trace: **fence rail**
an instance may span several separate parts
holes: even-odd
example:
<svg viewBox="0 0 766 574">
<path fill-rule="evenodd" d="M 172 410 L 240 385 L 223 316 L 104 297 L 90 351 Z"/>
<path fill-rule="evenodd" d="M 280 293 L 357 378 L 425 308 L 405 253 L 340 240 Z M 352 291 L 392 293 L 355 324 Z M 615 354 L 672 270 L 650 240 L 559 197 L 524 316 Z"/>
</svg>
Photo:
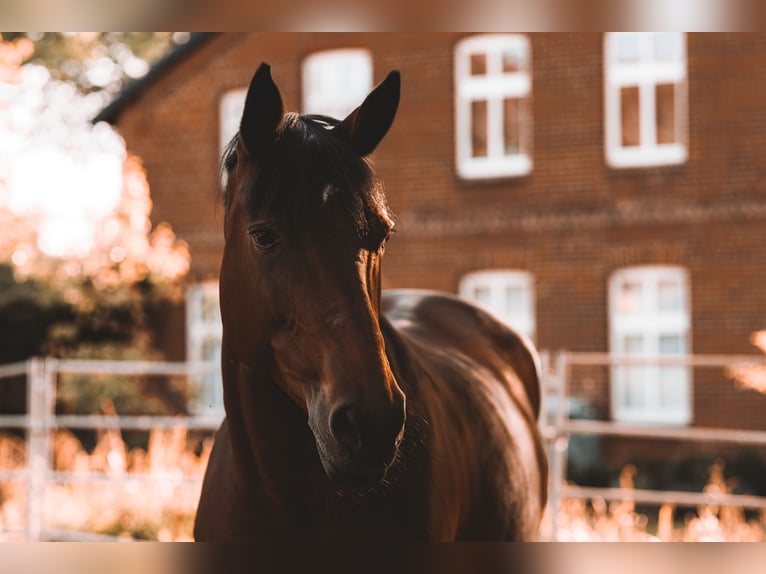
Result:
<svg viewBox="0 0 766 574">
<path fill-rule="evenodd" d="M 698 441 L 745 444 L 759 446 L 766 445 L 766 431 L 695 427 L 632 425 L 616 423 L 610 421 L 588 420 L 568 420 L 558 428 L 551 425 L 542 427 L 543 436 L 548 440 L 553 440 L 557 437 L 565 437 L 573 434 L 599 436 L 613 436 L 637 438 L 650 438 L 689 441 Z"/>
<path fill-rule="evenodd" d="M 542 353 L 544 403 L 553 400 L 554 411 L 547 422 L 543 422 L 541 430 L 548 445 L 550 467 L 548 512 L 550 540 L 556 540 L 558 533 L 557 519 L 563 499 L 571 498 L 578 499 L 631 500 L 639 503 L 661 505 L 668 503 L 683 505 L 722 505 L 746 508 L 766 509 L 766 497 L 746 495 L 638 489 L 582 487 L 566 484 L 568 446 L 571 435 L 626 437 L 654 440 L 670 440 L 745 444 L 766 448 L 766 431 L 662 425 L 643 425 L 597 420 L 571 420 L 568 415 L 568 400 L 571 396 L 572 372 L 575 366 L 586 367 L 639 366 L 643 365 L 696 367 L 701 368 L 727 368 L 744 365 L 766 365 L 766 357 L 745 355 L 683 355 L 667 356 L 631 355 L 631 356 L 589 352 L 560 352 L 552 359 L 548 353 Z"/>
<path fill-rule="evenodd" d="M 51 452 L 52 432 L 58 429 L 122 430 L 184 429 L 213 431 L 222 421 L 222 413 L 182 416 L 56 415 L 55 406 L 57 377 L 62 374 L 161 376 L 195 376 L 217 371 L 220 366 L 207 363 L 131 361 L 62 360 L 46 358 L 36 358 L 23 362 L 0 366 L 0 386 L 7 378 L 25 376 L 27 385 L 28 414 L 0 416 L 0 428 L 24 429 L 26 433 L 26 468 L 19 470 L 0 469 L 0 482 L 24 482 L 27 486 L 26 524 L 22 535 L 27 540 L 99 540 L 116 539 L 99 534 L 78 532 L 52 528 L 45 522 L 45 500 L 48 484 L 71 483 L 101 484 L 117 481 L 139 484 L 200 485 L 201 477 L 184 476 L 178 472 L 150 473 L 123 473 L 63 472 L 54 470 Z M 728 367 L 738 365 L 766 365 L 766 358 L 755 356 L 700 355 L 655 357 L 643 356 L 617 356 L 604 353 L 581 353 L 561 352 L 554 356 L 542 353 L 544 402 L 549 407 L 541 422 L 541 430 L 548 445 L 550 462 L 549 499 L 550 538 L 557 538 L 557 517 L 563 499 L 630 500 L 644 504 L 722 505 L 766 510 L 766 497 L 743 495 L 614 488 L 579 487 L 566 483 L 567 455 L 570 438 L 575 435 L 624 437 L 699 442 L 733 443 L 766 447 L 766 431 L 692 427 L 625 424 L 611 421 L 570 419 L 568 413 L 573 367 L 628 365 L 677 365 L 693 367 Z M 12 531 L 0 529 L 0 535 Z"/>
<path fill-rule="evenodd" d="M 766 509 L 766 497 L 747 495 L 715 493 L 704 493 L 681 491 L 614 488 L 584 487 L 569 485 L 564 485 L 561 490 L 561 498 L 592 499 L 600 499 L 612 501 L 629 500 L 637 503 L 654 505 L 673 504 L 681 506 L 730 506 L 754 509 Z"/>
<path fill-rule="evenodd" d="M 46 523 L 46 492 L 49 484 L 98 484 L 111 483 L 160 484 L 168 486 L 200 485 L 202 478 L 181 475 L 177 472 L 152 473 L 64 472 L 54 470 L 52 456 L 52 432 L 59 429 L 124 430 L 150 431 L 156 429 L 178 429 L 214 431 L 220 424 L 224 413 L 184 416 L 77 415 L 56 415 L 55 410 L 57 379 L 60 374 L 159 376 L 195 376 L 217 371 L 221 367 L 217 364 L 186 362 L 121 361 L 78 360 L 43 358 L 34 358 L 24 362 L 0 366 L 0 386 L 10 377 L 26 376 L 27 415 L 0 415 L 0 429 L 24 429 L 26 433 L 26 466 L 20 470 L 0 470 L 0 482 L 25 482 L 27 487 L 25 527 L 23 531 L 0 529 L 0 534 L 22 534 L 25 540 L 117 540 L 118 538 L 99 534 L 54 528 Z"/>
</svg>

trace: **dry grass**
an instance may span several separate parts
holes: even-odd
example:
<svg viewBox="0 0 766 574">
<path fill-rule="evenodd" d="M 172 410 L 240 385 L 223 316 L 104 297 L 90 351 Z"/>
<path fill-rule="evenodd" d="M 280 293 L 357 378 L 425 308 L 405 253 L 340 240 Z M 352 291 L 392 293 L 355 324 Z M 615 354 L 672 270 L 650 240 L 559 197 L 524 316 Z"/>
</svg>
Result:
<svg viewBox="0 0 766 574">
<path fill-rule="evenodd" d="M 635 502 L 628 498 L 609 503 L 601 499 L 586 500 L 568 499 L 562 501 L 562 508 L 558 516 L 558 541 L 619 541 L 623 542 L 654 541 L 678 542 L 683 541 L 729 542 L 766 541 L 766 511 L 761 512 L 759 517 L 747 519 L 742 508 L 707 505 L 698 507 L 695 512 L 685 510 L 682 516 L 673 504 L 662 505 L 656 514 L 656 522 L 650 526 L 649 515 L 638 511 Z M 717 463 L 712 466 L 705 492 L 724 494 L 732 492 L 724 477 L 723 463 Z M 632 465 L 627 465 L 620 475 L 620 487 L 631 491 L 636 470 Z M 544 535 L 548 534 L 550 527 L 549 521 L 544 521 Z"/>
<path fill-rule="evenodd" d="M 107 480 L 97 483 L 56 484 L 49 486 L 47 493 L 47 524 L 53 527 L 101 533 L 128 538 L 159 540 L 191 540 L 194 514 L 200 486 L 172 484 L 183 476 L 201 479 L 209 456 L 211 441 L 206 442 L 201 455 L 196 455 L 184 429 L 151 432 L 147 449 L 129 449 L 117 431 L 102 431 L 93 452 L 86 452 L 74 434 L 61 430 L 54 436 L 53 457 L 55 470 L 82 474 L 96 472 Z M 571 499 L 563 501 L 557 520 L 559 540 L 574 541 L 766 541 L 766 512 L 748 520 L 740 508 L 705 506 L 683 516 L 671 505 L 662 506 L 651 522 L 647 514 L 637 511 L 635 503 L 630 500 L 608 503 L 602 500 L 584 501 Z M 0 483 L 0 540 L 14 538 L 6 532 L 24 527 L 26 486 L 23 482 Z M 0 470 L 24 469 L 25 443 L 17 438 L 0 435 Z M 715 464 L 712 469 L 706 491 L 729 493 L 722 464 Z M 621 486 L 629 490 L 633 485 L 634 467 L 628 465 L 621 475 Z M 156 482 L 140 481 L 139 477 L 157 477 L 163 479 Z M 550 521 L 545 521 L 543 536 L 550 530 Z"/>
<path fill-rule="evenodd" d="M 184 428 L 169 430 L 155 430 L 150 433 L 147 449 L 128 449 L 118 431 L 102 431 L 95 447 L 90 454 L 84 450 L 79 440 L 70 432 L 60 431 L 55 434 L 53 444 L 53 466 L 56 471 L 74 473 L 77 477 L 96 472 L 105 480 L 95 483 L 50 484 L 46 493 L 46 522 L 50 527 L 108 534 L 119 537 L 167 541 L 191 540 L 194 511 L 199 497 L 200 485 L 212 444 L 211 440 L 206 440 L 200 457 L 193 452 Z M 26 487 L 23 482 L 0 484 L 0 540 L 4 537 L 2 530 L 23 529 Z M 24 442 L 18 438 L 0 437 L 0 470 L 24 469 Z M 184 477 L 200 479 L 198 484 L 179 484 Z"/>
</svg>

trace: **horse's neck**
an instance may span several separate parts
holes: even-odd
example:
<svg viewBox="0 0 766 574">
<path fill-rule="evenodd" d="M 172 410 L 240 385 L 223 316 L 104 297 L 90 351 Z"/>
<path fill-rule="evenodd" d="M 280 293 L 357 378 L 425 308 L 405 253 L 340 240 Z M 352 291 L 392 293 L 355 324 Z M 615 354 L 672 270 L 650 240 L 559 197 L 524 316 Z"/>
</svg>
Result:
<svg viewBox="0 0 766 574">
<path fill-rule="evenodd" d="M 311 432 L 306 421 L 306 415 L 279 387 L 268 374 L 254 371 L 236 360 L 224 346 L 222 366 L 226 412 L 229 426 L 232 451 L 242 479 L 252 484 L 257 483 L 277 499 L 287 492 L 292 482 L 314 472 L 314 467 L 320 464 Z"/>
<path fill-rule="evenodd" d="M 412 395 L 417 393 L 416 383 L 419 376 L 419 367 L 417 357 L 411 351 L 401 335 L 385 315 L 380 313 L 379 323 L 385 344 L 386 355 L 391 369 L 400 387 L 406 393 L 408 405 L 413 398 L 416 398 Z"/>
</svg>

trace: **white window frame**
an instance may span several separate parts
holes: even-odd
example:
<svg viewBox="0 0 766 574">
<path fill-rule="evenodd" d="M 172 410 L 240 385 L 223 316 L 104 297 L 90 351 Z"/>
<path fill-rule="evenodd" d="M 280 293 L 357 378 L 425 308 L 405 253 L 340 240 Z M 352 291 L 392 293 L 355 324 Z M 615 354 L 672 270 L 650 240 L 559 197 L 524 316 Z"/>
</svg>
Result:
<svg viewBox="0 0 766 574">
<path fill-rule="evenodd" d="M 667 266 L 638 266 L 620 269 L 613 273 L 609 281 L 610 350 L 613 355 L 623 356 L 632 354 L 625 349 L 627 336 L 640 336 L 644 347 L 641 356 L 661 356 L 660 339 L 664 336 L 680 336 L 682 343 L 681 356 L 691 352 L 691 329 L 690 288 L 687 271 L 683 267 Z M 613 365 L 611 372 L 611 404 L 613 419 L 621 422 L 680 425 L 690 424 L 692 417 L 692 369 L 688 366 L 663 366 L 649 363 L 635 366 Z M 661 375 L 664 369 L 670 369 L 678 378 L 680 405 L 662 405 Z M 660 310 L 659 287 L 661 281 L 681 284 L 680 308 L 676 309 Z M 627 284 L 639 284 L 641 288 L 640 308 L 635 312 L 621 313 L 623 287 Z M 640 383 L 631 387 L 640 389 L 642 405 L 628 405 L 630 379 Z"/>
<path fill-rule="evenodd" d="M 221 97 L 219 101 L 219 135 L 218 158 L 221 159 L 225 149 L 239 129 L 247 93 L 247 88 L 243 87 L 227 91 Z M 221 187 L 225 188 L 227 175 L 222 169 L 221 174 Z"/>
<path fill-rule="evenodd" d="M 247 88 L 244 87 L 226 91 L 220 99 L 219 106 L 219 155 L 222 154 L 224 149 L 238 131 L 243 111 L 247 93 Z"/>
<path fill-rule="evenodd" d="M 622 32 L 618 33 L 606 33 L 604 37 L 605 141 L 605 151 L 607 164 L 614 168 L 630 168 L 682 164 L 687 160 L 688 119 L 687 54 L 685 34 L 678 32 L 665 33 L 649 32 Z M 673 84 L 675 101 L 674 120 L 679 142 L 661 144 L 657 142 L 656 101 L 656 86 L 660 84 Z M 639 146 L 622 146 L 621 88 L 637 87 L 639 91 Z M 678 58 L 664 61 L 654 58 L 653 49 L 662 34 L 669 34 L 668 39 L 677 43 Z M 636 47 L 636 59 L 631 62 L 620 62 L 618 43 L 633 41 Z"/>
<path fill-rule="evenodd" d="M 469 273 L 461 278 L 459 286 L 459 294 L 462 298 L 482 307 L 523 335 L 534 341 L 536 336 L 535 304 L 534 280 L 531 273 L 525 271 L 509 270 L 484 270 Z M 503 299 L 505 291 L 508 287 L 521 288 L 525 294 L 526 299 L 523 311 L 519 314 L 512 316 L 503 310 L 505 306 Z M 477 288 L 485 288 L 489 290 L 490 296 L 490 303 L 483 303 L 477 300 L 474 295 Z"/>
<path fill-rule="evenodd" d="M 342 120 L 364 100 L 373 87 L 373 66 L 372 55 L 368 50 L 360 48 L 343 48 L 316 52 L 307 56 L 302 62 L 302 109 L 304 114 L 316 114 L 329 116 Z"/>
<path fill-rule="evenodd" d="M 222 414 L 224 409 L 223 398 L 223 390 L 220 367 L 222 328 L 218 303 L 219 297 L 218 281 L 209 281 L 188 286 L 186 296 L 187 361 L 195 363 L 211 361 L 208 357 L 203 356 L 203 349 L 206 343 L 213 342 L 217 347 L 212 363 L 216 363 L 212 371 L 190 377 L 192 392 L 190 399 L 190 407 L 193 412 L 200 414 Z M 217 310 L 213 317 L 204 317 L 203 310 L 207 304 Z"/>
<path fill-rule="evenodd" d="M 456 170 L 461 178 L 470 180 L 477 179 L 524 176 L 531 172 L 533 165 L 531 153 L 532 148 L 531 95 L 532 91 L 531 46 L 527 36 L 516 34 L 483 34 L 462 39 L 456 46 L 454 57 Z M 503 102 L 505 98 L 527 99 L 519 129 L 520 149 L 519 153 L 505 155 L 504 144 Z M 472 157 L 472 105 L 473 101 L 487 101 L 487 157 Z M 526 69 L 513 72 L 504 72 L 502 68 L 502 55 L 504 50 L 515 50 L 525 59 Z M 486 54 L 487 72 L 486 76 L 471 76 L 471 56 L 475 54 Z"/>
</svg>

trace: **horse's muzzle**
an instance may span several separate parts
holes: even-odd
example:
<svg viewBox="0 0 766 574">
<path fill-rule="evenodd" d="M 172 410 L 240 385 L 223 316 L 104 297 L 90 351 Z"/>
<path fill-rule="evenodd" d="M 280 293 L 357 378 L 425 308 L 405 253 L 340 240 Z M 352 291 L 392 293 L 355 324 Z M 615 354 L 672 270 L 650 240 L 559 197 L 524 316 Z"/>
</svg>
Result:
<svg viewBox="0 0 766 574">
<path fill-rule="evenodd" d="M 366 413 L 346 404 L 335 407 L 326 419 L 328 433 L 319 433 L 314 429 L 319 454 L 325 471 L 329 478 L 340 485 L 350 487 L 358 487 L 369 486 L 381 480 L 397 456 L 399 445 L 403 437 L 405 420 L 405 411 L 403 402 L 395 408 L 388 409 L 384 417 L 374 418 Z"/>
<path fill-rule="evenodd" d="M 329 478 L 336 484 L 341 487 L 348 488 L 360 488 L 372 486 L 380 481 L 385 476 L 388 466 L 385 466 L 378 469 L 371 469 L 359 471 L 352 471 L 340 470 L 330 465 L 325 465 L 325 470 Z"/>
</svg>

